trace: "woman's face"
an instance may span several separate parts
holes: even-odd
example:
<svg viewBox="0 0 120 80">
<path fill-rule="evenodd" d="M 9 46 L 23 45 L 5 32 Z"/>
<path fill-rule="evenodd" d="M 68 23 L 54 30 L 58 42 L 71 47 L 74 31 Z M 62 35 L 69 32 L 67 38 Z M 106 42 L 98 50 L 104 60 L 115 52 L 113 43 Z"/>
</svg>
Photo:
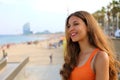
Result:
<svg viewBox="0 0 120 80">
<path fill-rule="evenodd" d="M 87 29 L 86 25 L 83 21 L 83 20 L 78 17 L 74 16 L 71 16 L 68 21 L 67 29 L 68 33 L 68 35 L 72 40 L 74 42 L 80 41 L 86 39 L 87 37 Z"/>
</svg>

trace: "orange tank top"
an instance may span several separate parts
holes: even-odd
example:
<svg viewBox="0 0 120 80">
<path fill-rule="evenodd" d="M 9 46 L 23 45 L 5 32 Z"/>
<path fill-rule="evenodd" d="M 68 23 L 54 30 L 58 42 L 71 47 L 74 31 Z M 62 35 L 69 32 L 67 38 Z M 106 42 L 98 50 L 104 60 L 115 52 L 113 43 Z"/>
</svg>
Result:
<svg viewBox="0 0 120 80">
<path fill-rule="evenodd" d="M 70 80 L 95 80 L 95 74 L 92 69 L 91 66 L 91 62 L 93 58 L 99 49 L 95 49 L 92 53 L 89 58 L 84 65 L 79 67 L 75 67 L 71 73 L 70 78 Z"/>
</svg>

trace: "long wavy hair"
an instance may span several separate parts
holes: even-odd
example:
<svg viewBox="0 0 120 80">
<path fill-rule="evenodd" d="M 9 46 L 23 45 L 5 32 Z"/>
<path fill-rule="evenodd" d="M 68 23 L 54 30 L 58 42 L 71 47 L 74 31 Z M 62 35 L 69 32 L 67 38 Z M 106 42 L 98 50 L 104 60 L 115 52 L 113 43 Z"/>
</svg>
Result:
<svg viewBox="0 0 120 80">
<path fill-rule="evenodd" d="M 106 52 L 108 54 L 109 58 L 109 80 L 117 80 L 118 76 L 118 73 L 120 68 L 120 64 L 118 60 L 116 59 L 115 52 L 111 39 L 107 36 L 106 36 L 97 22 L 93 16 L 89 13 L 85 11 L 78 11 L 76 12 L 75 12 L 69 15 L 67 19 L 66 20 L 65 34 L 66 36 L 66 45 L 65 52 L 64 61 L 65 61 L 61 70 L 60 69 L 60 74 L 62 78 L 62 80 L 69 80 L 70 76 L 71 73 L 73 69 L 77 66 L 79 53 L 81 51 L 79 46 L 78 42 L 72 42 L 71 38 L 70 37 L 69 35 L 68 37 L 68 26 L 67 28 L 68 22 L 71 16 L 75 16 L 83 20 L 86 25 L 88 29 L 88 33 L 87 33 L 88 35 L 89 43 L 93 46 L 100 49 L 102 51 Z"/>
</svg>

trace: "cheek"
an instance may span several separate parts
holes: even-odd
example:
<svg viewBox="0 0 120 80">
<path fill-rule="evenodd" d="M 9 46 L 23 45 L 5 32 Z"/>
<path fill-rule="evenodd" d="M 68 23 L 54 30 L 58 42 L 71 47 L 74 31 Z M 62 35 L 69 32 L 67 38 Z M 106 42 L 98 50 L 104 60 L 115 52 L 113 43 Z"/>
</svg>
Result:
<svg viewBox="0 0 120 80">
<path fill-rule="evenodd" d="M 82 27 L 78 27 L 76 30 L 80 31 L 78 32 L 83 32 L 85 29 Z"/>
<path fill-rule="evenodd" d="M 79 29 L 82 35 L 87 35 L 87 29 L 84 27 L 82 27 Z"/>
</svg>

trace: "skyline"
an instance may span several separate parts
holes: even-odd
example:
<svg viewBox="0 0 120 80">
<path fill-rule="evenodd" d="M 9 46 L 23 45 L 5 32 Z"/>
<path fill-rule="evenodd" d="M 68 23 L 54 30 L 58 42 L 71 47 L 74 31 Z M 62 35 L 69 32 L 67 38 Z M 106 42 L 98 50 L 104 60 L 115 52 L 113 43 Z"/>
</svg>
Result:
<svg viewBox="0 0 120 80">
<path fill-rule="evenodd" d="M 51 32 L 59 32 L 64 31 L 64 27 L 65 21 L 67 17 L 67 15 L 75 11 L 80 10 L 85 10 L 91 13 L 96 12 L 94 11 L 100 10 L 103 6 L 105 7 L 110 3 L 108 2 L 112 2 L 112 0 L 93 0 L 89 1 L 85 0 L 70 0 L 72 1 L 66 0 L 0 0 L 0 34 L 22 34 L 22 31 L 23 25 L 29 22 L 30 24 L 31 31 L 35 32 L 33 33 L 39 32 L 46 31 L 44 30 L 49 30 Z"/>
</svg>

